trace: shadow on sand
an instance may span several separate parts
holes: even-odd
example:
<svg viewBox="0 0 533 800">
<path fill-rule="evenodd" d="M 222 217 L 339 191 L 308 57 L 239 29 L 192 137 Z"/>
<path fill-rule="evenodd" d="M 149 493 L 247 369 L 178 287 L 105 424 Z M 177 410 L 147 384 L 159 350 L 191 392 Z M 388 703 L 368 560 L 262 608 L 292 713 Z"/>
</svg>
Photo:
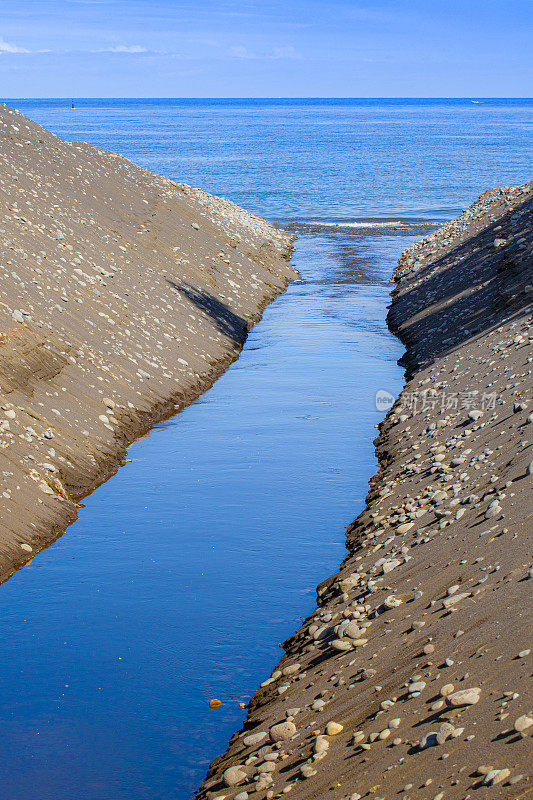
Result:
<svg viewBox="0 0 533 800">
<path fill-rule="evenodd" d="M 220 332 L 232 339 L 235 343 L 242 344 L 246 338 L 249 328 L 246 320 L 232 312 L 225 304 L 215 297 L 204 291 L 200 291 L 189 285 L 181 285 L 167 278 L 167 282 L 177 291 L 194 303 L 198 308 L 209 316 L 215 323 Z"/>
<path fill-rule="evenodd" d="M 533 298 L 531 288 L 533 269 L 533 256 L 512 235 L 517 216 L 523 212 L 519 225 L 528 227 L 527 233 L 522 233 L 530 242 L 533 235 L 533 200 L 529 200 L 494 221 L 492 225 L 462 242 L 409 277 L 402 280 L 402 290 L 394 292 L 394 302 L 386 320 L 390 327 L 406 346 L 408 353 L 398 362 L 406 368 L 408 376 L 421 367 L 425 367 L 479 334 L 496 330 L 502 322 L 519 316 L 531 305 Z M 505 244 L 494 246 L 497 239 L 506 240 Z"/>
</svg>

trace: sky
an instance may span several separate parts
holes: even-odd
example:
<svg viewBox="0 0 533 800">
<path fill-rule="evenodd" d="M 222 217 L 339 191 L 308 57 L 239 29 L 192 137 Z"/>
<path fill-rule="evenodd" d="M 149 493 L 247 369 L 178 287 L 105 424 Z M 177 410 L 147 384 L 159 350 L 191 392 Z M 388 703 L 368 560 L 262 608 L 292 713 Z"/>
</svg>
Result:
<svg viewBox="0 0 533 800">
<path fill-rule="evenodd" d="M 6 98 L 39 97 L 524 97 L 532 95 L 533 0 L 313 0 L 0 0 L 0 96 Z"/>
</svg>

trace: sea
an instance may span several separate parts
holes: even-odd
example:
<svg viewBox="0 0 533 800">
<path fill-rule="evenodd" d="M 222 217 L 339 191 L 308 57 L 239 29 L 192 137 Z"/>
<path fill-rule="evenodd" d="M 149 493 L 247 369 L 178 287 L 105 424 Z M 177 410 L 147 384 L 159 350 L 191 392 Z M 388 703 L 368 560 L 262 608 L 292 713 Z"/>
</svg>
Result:
<svg viewBox="0 0 533 800">
<path fill-rule="evenodd" d="M 373 439 L 384 410 L 375 402 L 378 391 L 396 395 L 402 388 L 401 344 L 388 332 L 385 321 L 394 267 L 403 249 L 459 213 L 487 189 L 531 180 L 533 99 L 74 99 L 62 100 L 6 99 L 6 103 L 62 137 L 118 152 L 151 171 L 225 197 L 298 235 L 293 261 L 306 282 L 294 284 L 266 309 L 262 320 L 250 333 L 240 357 L 211 389 L 179 415 L 159 425 L 128 449 L 129 463 L 86 499 L 78 520 L 56 542 L 0 587 L 0 673 L 2 677 L 0 791 L 2 800 L 190 800 L 212 761 L 246 718 L 242 708 L 282 655 L 280 645 L 315 607 L 315 585 L 335 571 L 345 554 L 345 528 L 363 508 L 369 479 L 376 470 Z M 208 707 L 214 697 L 222 702 L 217 710 Z"/>
</svg>

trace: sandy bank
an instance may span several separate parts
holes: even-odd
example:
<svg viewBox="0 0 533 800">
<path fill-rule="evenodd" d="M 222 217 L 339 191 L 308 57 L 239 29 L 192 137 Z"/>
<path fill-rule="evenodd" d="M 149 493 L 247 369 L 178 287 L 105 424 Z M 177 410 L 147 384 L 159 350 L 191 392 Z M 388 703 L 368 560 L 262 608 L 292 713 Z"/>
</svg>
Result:
<svg viewBox="0 0 533 800">
<path fill-rule="evenodd" d="M 209 386 L 237 356 L 250 326 L 259 319 L 263 308 L 297 275 L 288 263 L 293 238 L 226 201 L 145 171 L 118 155 L 83 144 L 65 142 L 4 105 L 0 110 L 0 582 L 56 537 L 77 515 L 77 502 L 122 465 L 126 446 L 156 421 L 179 410 Z"/>
<path fill-rule="evenodd" d="M 530 793 L 532 713 L 531 679 L 532 499 L 533 456 L 532 351 L 533 183 L 523 187 L 488 191 L 466 212 L 407 250 L 397 267 L 388 324 L 406 345 L 407 384 L 381 426 L 376 445 L 380 469 L 371 482 L 365 510 L 347 529 L 348 553 L 339 571 L 317 587 L 317 608 L 283 646 L 286 654 L 250 701 L 245 726 L 232 738 L 227 752 L 213 762 L 198 798 L 292 798 L 444 800 L 527 797 Z"/>
</svg>

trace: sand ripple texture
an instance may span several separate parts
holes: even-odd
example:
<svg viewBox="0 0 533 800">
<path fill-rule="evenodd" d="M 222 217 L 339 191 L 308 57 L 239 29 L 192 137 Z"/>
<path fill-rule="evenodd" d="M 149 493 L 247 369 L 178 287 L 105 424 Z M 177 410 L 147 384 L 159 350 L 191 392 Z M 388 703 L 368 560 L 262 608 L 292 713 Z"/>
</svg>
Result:
<svg viewBox="0 0 533 800">
<path fill-rule="evenodd" d="M 213 762 L 197 798 L 327 800 L 466 800 L 470 798 L 523 798 L 531 796 L 531 736 L 533 729 L 531 682 L 532 499 L 533 460 L 532 347 L 533 184 L 487 192 L 471 208 L 404 252 L 397 269 L 388 323 L 405 344 L 406 387 L 380 426 L 376 445 L 380 471 L 371 481 L 365 511 L 347 528 L 348 553 L 339 571 L 317 587 L 317 607 L 294 635 L 283 644 L 284 656 L 249 702 L 246 724 L 231 740 L 228 751 Z"/>
<path fill-rule="evenodd" d="M 119 468 L 127 445 L 155 422 L 179 410 L 209 386 L 237 356 L 250 326 L 258 320 L 265 305 L 298 276 L 289 263 L 293 238 L 225 200 L 150 173 L 118 155 L 81 143 L 67 143 L 8 107 L 0 106 L 0 581 L 5 579 L 76 519 L 78 501 Z"/>
</svg>

